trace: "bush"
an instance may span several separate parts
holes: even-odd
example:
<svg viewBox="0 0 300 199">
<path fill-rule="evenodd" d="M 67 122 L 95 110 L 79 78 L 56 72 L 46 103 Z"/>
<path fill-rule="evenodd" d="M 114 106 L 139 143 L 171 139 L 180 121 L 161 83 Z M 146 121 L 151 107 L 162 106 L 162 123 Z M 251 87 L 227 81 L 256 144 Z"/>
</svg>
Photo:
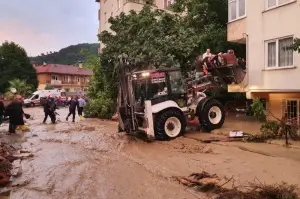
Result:
<svg viewBox="0 0 300 199">
<path fill-rule="evenodd" d="M 279 130 L 280 130 L 280 126 L 279 122 L 275 121 L 268 121 L 263 124 L 262 124 L 260 128 L 260 132 L 267 137 L 269 138 L 267 139 L 274 139 L 278 137 L 281 137 Z"/>
<path fill-rule="evenodd" d="M 266 120 L 266 116 L 265 109 L 263 102 L 259 99 L 254 99 L 254 100 L 251 106 L 251 111 L 252 111 L 254 116 L 261 122 L 264 122 Z"/>
<path fill-rule="evenodd" d="M 108 98 L 104 95 L 100 96 L 98 96 L 98 97 L 89 101 L 86 105 L 84 109 L 85 118 L 86 117 L 96 117 L 106 119 L 110 119 L 113 114 L 114 114 L 116 107 L 116 103 L 110 98 Z"/>
<path fill-rule="evenodd" d="M 283 136 L 282 132 L 280 128 L 280 123 L 276 121 L 267 121 L 261 125 L 260 130 L 260 134 L 252 135 L 250 135 L 247 139 L 247 141 L 252 142 L 264 142 L 271 139 L 277 139 L 282 137 Z"/>
</svg>

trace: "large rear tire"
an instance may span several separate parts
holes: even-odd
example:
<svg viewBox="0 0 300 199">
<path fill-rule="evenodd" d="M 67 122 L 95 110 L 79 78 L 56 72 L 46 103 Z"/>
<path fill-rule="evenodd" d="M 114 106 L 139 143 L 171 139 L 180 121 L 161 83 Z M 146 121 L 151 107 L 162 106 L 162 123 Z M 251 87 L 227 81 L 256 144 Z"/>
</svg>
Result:
<svg viewBox="0 0 300 199">
<path fill-rule="evenodd" d="M 157 140 L 168 140 L 173 139 L 184 134 L 186 127 L 186 120 L 183 114 L 180 110 L 174 109 L 169 109 L 162 112 L 155 116 L 155 120 L 154 125 L 155 136 Z"/>
<path fill-rule="evenodd" d="M 202 127 L 209 132 L 215 129 L 221 128 L 224 123 L 225 119 L 225 113 L 223 105 L 217 100 L 213 99 L 212 99 L 207 102 L 206 103 L 197 115 L 199 115 L 199 122 Z"/>
</svg>

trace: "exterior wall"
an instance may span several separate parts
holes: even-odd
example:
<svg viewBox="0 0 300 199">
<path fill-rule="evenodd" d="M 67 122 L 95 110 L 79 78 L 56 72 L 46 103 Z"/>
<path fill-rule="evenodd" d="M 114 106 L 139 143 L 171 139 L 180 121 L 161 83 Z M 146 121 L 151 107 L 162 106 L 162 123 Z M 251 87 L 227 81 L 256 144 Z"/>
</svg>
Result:
<svg viewBox="0 0 300 199">
<path fill-rule="evenodd" d="M 300 93 L 271 93 L 270 92 L 269 97 L 268 107 L 271 113 L 276 117 L 280 119 L 282 118 L 283 114 L 283 109 L 284 107 L 283 100 L 287 99 L 300 100 Z M 274 117 L 270 116 L 269 117 L 268 119 L 273 120 L 275 120 Z"/>
<path fill-rule="evenodd" d="M 245 35 L 244 35 L 246 32 L 247 20 L 246 18 L 242 18 L 232 22 L 229 22 L 227 26 L 227 40 L 233 42 L 241 43 L 245 43 Z"/>
<path fill-rule="evenodd" d="M 265 41 L 268 40 L 293 35 L 296 37 L 300 37 L 300 26 L 297 26 L 300 15 L 299 2 L 296 2 L 276 8 L 271 10 L 265 11 L 265 0 L 259 1 L 248 1 L 247 6 L 247 19 L 246 31 L 248 35 L 248 58 L 247 56 L 249 71 L 249 90 L 288 90 L 299 89 L 300 83 L 299 72 L 300 74 L 300 57 L 295 51 L 294 56 L 294 64 L 295 68 L 289 69 L 285 69 L 269 70 L 265 68 Z"/>
<path fill-rule="evenodd" d="M 41 84 L 47 84 L 48 80 L 49 82 L 51 78 L 49 74 L 39 74 L 37 75 L 38 83 Z"/>
<path fill-rule="evenodd" d="M 107 21 L 112 15 L 113 17 L 117 16 L 122 12 L 127 13 L 131 10 L 139 11 L 142 10 L 142 9 L 145 4 L 145 0 L 119 0 L 119 5 L 121 6 L 118 6 L 118 0 L 101 0 L 100 4 L 101 4 L 100 9 L 99 32 L 101 32 L 105 30 L 110 31 L 110 25 Z M 155 5 L 151 6 L 156 9 L 164 9 L 164 0 L 153 0 L 153 4 Z M 105 18 L 105 14 L 106 12 L 106 16 Z"/>
<path fill-rule="evenodd" d="M 38 80 L 39 84 L 38 89 L 44 89 L 47 84 L 50 84 L 54 86 L 55 87 L 63 89 L 68 90 L 71 92 L 78 91 L 85 89 L 87 89 L 88 85 L 90 81 L 91 77 L 87 76 L 78 76 L 70 75 L 52 74 L 38 74 Z M 52 75 L 54 75 L 58 77 L 58 81 L 51 81 L 51 79 Z M 69 81 L 64 79 L 65 75 Z M 79 83 L 77 79 L 78 78 L 80 79 Z M 85 82 L 84 80 L 85 77 Z"/>
<path fill-rule="evenodd" d="M 300 26 L 297 26 L 300 15 L 299 5 L 300 1 L 295 0 L 290 3 L 272 9 L 266 10 L 266 0 L 254 1 L 246 0 L 246 16 L 245 18 L 228 23 L 228 40 L 237 42 L 243 38 L 243 32 L 247 34 L 247 42 L 246 40 L 247 49 L 248 87 L 241 92 L 253 93 L 254 92 L 300 92 L 300 79 L 298 74 L 300 73 L 300 54 L 294 51 L 294 63 L 292 67 L 286 68 L 279 68 L 279 67 L 271 69 L 266 67 L 266 58 L 267 58 L 265 41 L 276 39 L 288 36 L 300 37 Z"/>
</svg>

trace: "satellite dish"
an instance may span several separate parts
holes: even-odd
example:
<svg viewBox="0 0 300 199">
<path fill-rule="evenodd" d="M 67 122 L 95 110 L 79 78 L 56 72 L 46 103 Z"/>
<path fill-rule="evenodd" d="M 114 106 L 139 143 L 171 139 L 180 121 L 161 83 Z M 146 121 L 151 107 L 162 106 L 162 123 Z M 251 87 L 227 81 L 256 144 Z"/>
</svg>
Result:
<svg viewBox="0 0 300 199">
<path fill-rule="evenodd" d="M 10 88 L 10 90 L 12 93 L 16 93 L 18 91 L 14 88 Z"/>
</svg>

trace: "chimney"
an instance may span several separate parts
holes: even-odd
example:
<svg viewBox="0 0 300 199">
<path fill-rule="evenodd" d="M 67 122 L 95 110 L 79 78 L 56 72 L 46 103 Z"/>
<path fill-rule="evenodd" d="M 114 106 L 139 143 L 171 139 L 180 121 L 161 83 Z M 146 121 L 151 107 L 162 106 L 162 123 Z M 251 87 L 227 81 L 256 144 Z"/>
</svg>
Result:
<svg viewBox="0 0 300 199">
<path fill-rule="evenodd" d="M 83 62 L 79 61 L 79 68 L 82 69 L 83 67 L 82 63 Z"/>
<path fill-rule="evenodd" d="M 43 66 L 46 66 L 48 64 L 45 62 L 43 62 Z"/>
</svg>

